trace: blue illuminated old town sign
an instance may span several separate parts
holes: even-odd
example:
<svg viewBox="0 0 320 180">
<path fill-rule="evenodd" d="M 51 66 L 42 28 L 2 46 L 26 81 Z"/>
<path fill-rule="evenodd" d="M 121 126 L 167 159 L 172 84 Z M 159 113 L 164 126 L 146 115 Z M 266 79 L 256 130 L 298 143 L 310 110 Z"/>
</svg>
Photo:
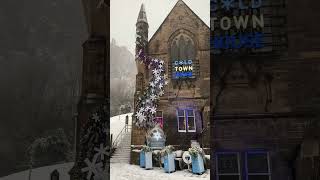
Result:
<svg viewBox="0 0 320 180">
<path fill-rule="evenodd" d="M 250 48 L 259 49 L 264 47 L 263 43 L 264 35 L 263 30 L 265 26 L 264 14 L 260 10 L 263 4 L 263 0 L 211 0 L 211 29 L 213 34 L 211 40 L 211 44 L 214 49 L 222 50 L 225 49 L 235 49 Z"/>
<path fill-rule="evenodd" d="M 173 61 L 173 73 L 174 79 L 188 78 L 192 78 L 194 77 L 193 70 L 193 61 L 191 60 L 175 60 L 177 61 Z"/>
</svg>

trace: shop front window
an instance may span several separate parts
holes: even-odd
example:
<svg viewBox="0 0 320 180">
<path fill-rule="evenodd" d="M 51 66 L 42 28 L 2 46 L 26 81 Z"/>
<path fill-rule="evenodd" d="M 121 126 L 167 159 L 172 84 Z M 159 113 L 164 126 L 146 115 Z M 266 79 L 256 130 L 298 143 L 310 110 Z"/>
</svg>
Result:
<svg viewBox="0 0 320 180">
<path fill-rule="evenodd" d="M 217 180 L 240 180 L 240 166 L 239 153 L 217 153 L 216 159 L 217 175 Z"/>
<path fill-rule="evenodd" d="M 179 109 L 180 110 L 177 110 L 178 129 L 178 132 L 196 132 L 196 128 L 195 115 L 194 110 L 190 109 L 187 109 L 183 110 Z"/>
</svg>

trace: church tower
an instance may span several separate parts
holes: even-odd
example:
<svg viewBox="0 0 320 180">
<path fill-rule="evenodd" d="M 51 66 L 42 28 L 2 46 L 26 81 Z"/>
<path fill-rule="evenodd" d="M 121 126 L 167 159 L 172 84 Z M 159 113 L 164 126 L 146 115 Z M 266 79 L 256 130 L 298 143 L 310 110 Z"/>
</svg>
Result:
<svg viewBox="0 0 320 180">
<path fill-rule="evenodd" d="M 146 14 L 145 8 L 144 4 L 142 4 L 140 10 L 137 21 L 136 26 L 136 31 L 137 39 L 140 38 L 142 39 L 143 44 L 139 45 L 136 46 L 136 51 L 142 47 L 145 52 L 147 51 L 148 35 L 148 29 L 149 27 Z"/>
<path fill-rule="evenodd" d="M 136 26 L 136 42 L 141 42 L 140 44 L 136 44 L 136 56 L 141 48 L 144 52 L 144 53 L 148 54 L 148 30 L 149 26 L 148 23 L 144 4 L 142 4 L 138 15 Z M 144 63 L 140 63 L 140 62 L 137 58 L 136 61 L 137 70 L 136 81 L 136 89 L 134 97 L 134 107 L 135 107 L 134 111 L 136 112 L 136 104 L 137 100 L 141 94 L 142 94 L 144 89 L 148 82 L 149 77 L 148 76 L 148 68 Z M 134 125 L 132 127 L 132 135 L 131 144 L 137 144 L 141 145 L 144 144 L 145 131 L 142 129 L 140 129 Z M 131 163 L 132 162 L 134 162 L 133 158 L 131 158 Z M 131 151 L 131 157 L 132 157 L 133 153 Z"/>
</svg>

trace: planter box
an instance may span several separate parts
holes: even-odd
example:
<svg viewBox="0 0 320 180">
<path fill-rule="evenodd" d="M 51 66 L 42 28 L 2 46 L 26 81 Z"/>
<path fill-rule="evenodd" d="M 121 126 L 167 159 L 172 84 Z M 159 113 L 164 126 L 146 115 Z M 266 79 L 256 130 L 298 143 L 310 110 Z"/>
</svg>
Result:
<svg viewBox="0 0 320 180">
<path fill-rule="evenodd" d="M 205 172 L 204 168 L 204 164 L 202 156 L 198 154 L 196 157 L 192 156 L 191 155 L 192 163 L 192 172 L 195 174 L 203 174 Z"/>
<path fill-rule="evenodd" d="M 140 167 L 143 168 L 145 167 L 145 153 L 146 152 L 142 151 L 140 153 Z"/>
<path fill-rule="evenodd" d="M 174 156 L 172 152 L 171 154 L 164 156 L 164 168 L 165 172 L 170 173 L 175 171 L 175 165 Z"/>
<path fill-rule="evenodd" d="M 146 152 L 145 155 L 145 169 L 152 169 L 153 168 L 152 159 L 152 152 Z"/>
</svg>

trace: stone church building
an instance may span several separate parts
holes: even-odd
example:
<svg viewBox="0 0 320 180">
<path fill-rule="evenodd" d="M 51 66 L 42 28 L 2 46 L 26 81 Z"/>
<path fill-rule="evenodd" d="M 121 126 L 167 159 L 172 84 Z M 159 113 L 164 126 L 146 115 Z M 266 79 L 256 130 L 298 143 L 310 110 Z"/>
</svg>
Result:
<svg viewBox="0 0 320 180">
<path fill-rule="evenodd" d="M 146 45 L 144 49 L 148 56 L 161 59 L 165 62 L 165 67 L 169 82 L 165 89 L 165 93 L 160 100 L 155 119 L 165 132 L 166 137 L 166 145 L 173 145 L 177 149 L 187 150 L 190 146 L 191 139 L 199 142 L 204 149 L 209 153 L 210 151 L 210 128 L 208 128 L 210 122 L 209 118 L 210 92 L 210 46 L 209 41 L 210 31 L 208 26 L 181 0 L 179 0 L 165 19 L 153 36 L 148 40 L 148 21 L 144 5 L 141 6 L 136 25 L 137 31 L 144 32 L 143 34 Z M 137 61 L 138 74 L 136 76 L 136 83 L 135 102 L 145 88 L 149 81 L 151 74 L 144 64 L 141 64 Z M 131 144 L 137 146 L 145 144 L 145 130 L 133 126 Z M 188 72 L 177 72 L 182 69 L 181 64 L 186 65 Z M 131 161 L 133 164 L 136 160 L 134 153 L 132 153 Z"/>
</svg>

